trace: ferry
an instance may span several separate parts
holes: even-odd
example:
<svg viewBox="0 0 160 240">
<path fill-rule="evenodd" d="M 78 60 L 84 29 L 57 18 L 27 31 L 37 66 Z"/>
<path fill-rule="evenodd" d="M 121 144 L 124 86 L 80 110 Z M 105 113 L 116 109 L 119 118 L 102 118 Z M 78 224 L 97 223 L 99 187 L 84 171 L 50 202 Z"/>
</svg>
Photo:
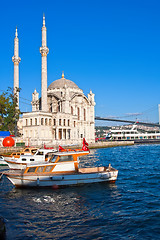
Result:
<svg viewBox="0 0 160 240">
<path fill-rule="evenodd" d="M 4 157 L 5 162 L 7 163 L 10 169 L 22 169 L 26 168 L 27 164 L 33 163 L 31 164 L 42 162 L 48 162 L 50 159 L 52 155 L 52 153 L 56 152 L 58 150 L 52 149 L 48 149 L 44 148 L 46 149 L 38 149 L 34 155 L 22 155 L 18 158 L 10 157 Z"/>
<path fill-rule="evenodd" d="M 139 142 L 157 142 L 159 141 L 160 143 L 160 132 L 158 131 L 152 131 L 152 132 L 141 130 L 137 130 L 137 126 L 136 124 L 131 127 L 133 128 L 128 129 L 124 128 L 116 129 L 111 129 L 107 136 L 110 136 L 109 140 L 113 140 L 117 141 L 124 140 L 130 141 L 130 140 L 138 143 Z"/>
<path fill-rule="evenodd" d="M 49 162 L 37 164 L 27 164 L 26 168 L 21 170 L 11 170 L 4 172 L 4 173 L 14 186 L 18 188 L 29 187 L 48 187 L 57 188 L 63 186 L 72 186 L 90 183 L 98 183 L 105 182 L 114 183 L 116 180 L 118 175 L 118 171 L 109 164 L 106 168 L 106 166 L 101 167 L 81 168 L 79 166 L 79 158 L 89 154 L 89 150 L 87 147 L 84 151 L 82 147 L 82 149 L 70 150 L 65 150 L 61 149 L 60 151 L 54 152 L 52 157 Z"/>
</svg>

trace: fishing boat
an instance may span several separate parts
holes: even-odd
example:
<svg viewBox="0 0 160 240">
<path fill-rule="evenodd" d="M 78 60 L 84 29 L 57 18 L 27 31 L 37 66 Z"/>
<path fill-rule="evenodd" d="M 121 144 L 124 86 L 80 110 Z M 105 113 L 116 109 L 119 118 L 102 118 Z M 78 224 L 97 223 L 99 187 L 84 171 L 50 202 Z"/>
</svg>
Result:
<svg viewBox="0 0 160 240">
<path fill-rule="evenodd" d="M 61 149 L 60 151 L 54 152 L 52 157 L 49 162 L 37 164 L 28 164 L 25 169 L 19 170 L 11 170 L 4 172 L 7 177 L 12 183 L 16 187 L 50 187 L 57 188 L 61 186 L 79 185 L 83 184 L 92 183 L 108 182 L 113 183 L 116 181 L 118 174 L 118 170 L 112 168 L 110 163 L 108 167 L 104 167 L 79 168 L 79 158 L 89 154 L 89 148 L 82 149 L 70 150 L 65 150 Z"/>
<path fill-rule="evenodd" d="M 26 168 L 27 164 L 30 164 L 48 162 L 52 156 L 53 153 L 57 151 L 58 150 L 52 149 L 38 149 L 34 155 L 22 155 L 18 158 L 13 158 L 15 157 L 9 158 L 11 157 L 5 157 L 4 159 L 5 161 L 8 165 L 10 169 L 22 169 Z"/>
</svg>

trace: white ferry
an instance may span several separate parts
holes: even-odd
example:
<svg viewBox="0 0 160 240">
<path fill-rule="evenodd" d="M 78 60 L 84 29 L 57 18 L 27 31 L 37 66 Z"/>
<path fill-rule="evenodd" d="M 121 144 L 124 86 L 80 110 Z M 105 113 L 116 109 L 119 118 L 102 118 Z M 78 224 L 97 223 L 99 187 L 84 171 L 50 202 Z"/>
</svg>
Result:
<svg viewBox="0 0 160 240">
<path fill-rule="evenodd" d="M 146 141 L 160 141 L 160 132 L 158 131 L 152 131 L 152 132 L 141 130 L 137 130 L 137 125 L 132 125 L 134 126 L 130 129 L 123 128 L 119 129 L 111 129 L 108 135 L 106 136 L 110 136 L 109 140 L 117 140 L 115 141 L 124 140 L 131 140 L 137 142 Z"/>
</svg>

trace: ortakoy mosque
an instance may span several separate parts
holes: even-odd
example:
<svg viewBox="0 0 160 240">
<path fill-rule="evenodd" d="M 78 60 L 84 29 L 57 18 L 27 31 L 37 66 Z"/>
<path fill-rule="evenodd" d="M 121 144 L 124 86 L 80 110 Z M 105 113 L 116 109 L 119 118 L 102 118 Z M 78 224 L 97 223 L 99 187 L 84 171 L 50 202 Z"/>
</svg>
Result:
<svg viewBox="0 0 160 240">
<path fill-rule="evenodd" d="M 84 94 L 82 90 L 72 81 L 65 78 L 63 72 L 61 78 L 52 82 L 47 88 L 47 55 L 49 51 L 47 46 L 46 33 L 45 18 L 43 15 L 42 38 L 42 47 L 40 47 L 41 59 L 41 98 L 39 98 L 39 93 L 35 90 L 32 95 L 32 112 L 24 113 L 20 121 L 23 135 L 23 141 L 30 145 L 41 145 L 45 143 L 47 145 L 56 145 L 60 144 L 62 145 L 75 144 L 82 143 L 82 139 L 85 137 L 88 143 L 95 143 L 95 104 L 94 95 L 91 90 L 87 97 Z M 17 32 L 17 28 L 14 41 L 14 55 L 12 59 L 14 63 L 14 89 L 19 88 L 19 64 L 21 60 L 19 56 L 19 41 Z M 18 97 L 18 106 L 19 104 L 19 95 Z"/>
</svg>

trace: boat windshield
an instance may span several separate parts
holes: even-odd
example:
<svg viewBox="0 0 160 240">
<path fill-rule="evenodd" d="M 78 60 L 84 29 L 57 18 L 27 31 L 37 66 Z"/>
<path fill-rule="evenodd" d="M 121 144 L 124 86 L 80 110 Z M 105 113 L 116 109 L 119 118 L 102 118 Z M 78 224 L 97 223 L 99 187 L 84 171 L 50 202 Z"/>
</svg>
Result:
<svg viewBox="0 0 160 240">
<path fill-rule="evenodd" d="M 35 154 L 38 155 L 44 155 L 44 152 L 43 151 L 39 151 Z"/>
<path fill-rule="evenodd" d="M 58 157 L 59 156 L 53 155 L 52 155 L 50 159 L 50 162 L 54 163 Z"/>
</svg>

